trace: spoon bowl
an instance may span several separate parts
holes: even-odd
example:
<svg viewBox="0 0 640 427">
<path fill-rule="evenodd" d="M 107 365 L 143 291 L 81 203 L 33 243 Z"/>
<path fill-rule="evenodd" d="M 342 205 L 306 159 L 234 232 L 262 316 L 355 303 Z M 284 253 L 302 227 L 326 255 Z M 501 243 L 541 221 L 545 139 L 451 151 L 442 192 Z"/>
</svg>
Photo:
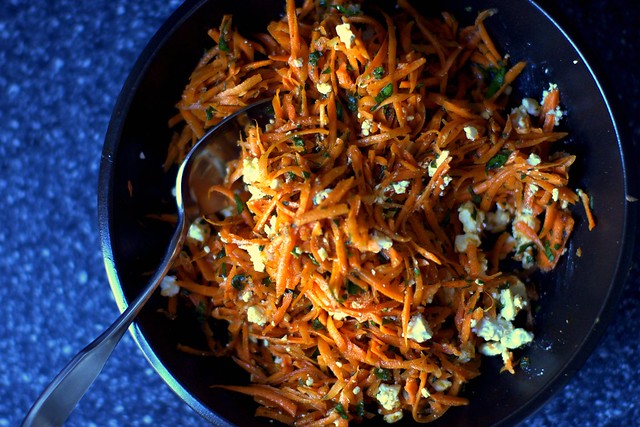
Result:
<svg viewBox="0 0 640 427">
<path fill-rule="evenodd" d="M 207 190 L 212 186 L 222 183 L 226 175 L 227 163 L 239 157 L 240 149 L 237 143 L 240 134 L 252 123 L 265 124 L 272 115 L 271 99 L 266 99 L 250 105 L 229 116 L 208 131 L 189 152 L 179 168 L 176 178 L 177 223 L 164 257 L 142 292 L 131 303 L 108 329 L 75 356 L 60 372 L 36 400 L 22 423 L 22 427 L 39 426 L 59 426 L 63 424 L 87 390 L 102 370 L 107 360 L 126 331 L 168 272 L 179 254 L 186 235 L 192 222 L 199 217 L 215 213 L 225 207 L 225 201 Z"/>
</svg>

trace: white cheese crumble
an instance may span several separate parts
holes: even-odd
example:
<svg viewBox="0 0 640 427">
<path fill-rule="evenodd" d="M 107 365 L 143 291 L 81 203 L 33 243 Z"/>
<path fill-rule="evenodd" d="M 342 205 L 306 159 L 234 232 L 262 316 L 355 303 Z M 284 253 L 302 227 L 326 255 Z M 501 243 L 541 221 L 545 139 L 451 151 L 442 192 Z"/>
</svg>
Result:
<svg viewBox="0 0 640 427">
<path fill-rule="evenodd" d="M 455 238 L 455 248 L 456 252 L 461 253 L 465 253 L 469 244 L 475 245 L 478 248 L 481 244 L 481 240 L 477 234 L 473 233 L 474 234 L 467 234 L 457 235 Z"/>
<path fill-rule="evenodd" d="M 165 297 L 172 297 L 178 294 L 180 289 L 176 282 L 177 281 L 175 276 L 167 275 L 162 280 L 160 284 L 161 295 Z"/>
<path fill-rule="evenodd" d="M 268 237 L 272 237 L 276 235 L 276 225 L 277 217 L 278 216 L 274 215 L 270 217 L 269 222 L 269 223 L 264 226 L 264 230 L 267 236 Z"/>
<path fill-rule="evenodd" d="M 362 122 L 361 127 L 361 131 L 364 137 L 365 136 L 369 136 L 371 132 L 373 125 L 372 121 L 366 119 Z"/>
<path fill-rule="evenodd" d="M 528 164 L 531 166 L 537 166 L 541 163 L 541 159 L 537 154 L 533 153 L 531 153 L 528 158 L 527 160 L 527 164 Z"/>
<path fill-rule="evenodd" d="M 438 379 L 432 383 L 432 385 L 436 391 L 441 392 L 445 391 L 452 386 L 452 382 L 446 379 Z"/>
<path fill-rule="evenodd" d="M 375 231 L 372 234 L 372 239 L 375 241 L 379 248 L 378 251 L 385 249 L 387 250 L 391 248 L 393 244 L 393 240 L 386 235 Z"/>
<path fill-rule="evenodd" d="M 318 255 L 323 263 L 328 257 L 328 253 L 326 249 L 324 248 L 319 248 L 318 251 Z"/>
<path fill-rule="evenodd" d="M 463 227 L 465 233 L 478 233 L 482 230 L 485 216 L 484 212 L 477 210 L 472 201 L 467 201 L 458 207 L 458 217 Z"/>
<path fill-rule="evenodd" d="M 395 182 L 391 184 L 391 186 L 393 190 L 396 194 L 404 194 L 407 190 L 408 187 L 410 183 L 410 181 L 406 180 L 402 180 L 404 181 Z"/>
<path fill-rule="evenodd" d="M 510 212 L 501 205 L 497 203 L 496 212 L 487 212 L 486 217 L 486 222 L 485 226 L 487 230 L 495 233 L 500 232 L 505 230 L 511 218 Z"/>
<path fill-rule="evenodd" d="M 317 91 L 324 95 L 328 95 L 332 91 L 332 87 L 330 83 L 324 83 L 320 82 L 316 84 Z"/>
<path fill-rule="evenodd" d="M 467 139 L 474 141 L 478 136 L 478 129 L 472 126 L 466 126 L 463 128 Z"/>
<path fill-rule="evenodd" d="M 439 166 L 442 165 L 449 155 L 449 151 L 447 150 L 443 150 L 434 161 L 430 162 L 428 166 L 428 174 L 431 178 L 432 177 L 434 176 Z"/>
<path fill-rule="evenodd" d="M 417 314 L 412 316 L 408 323 L 407 334 L 407 338 L 411 339 L 419 343 L 425 342 L 433 337 L 433 333 L 428 323 L 422 314 Z"/>
<path fill-rule="evenodd" d="M 264 326 L 267 322 L 263 308 L 256 306 L 252 306 L 247 309 L 247 320 L 252 323 L 258 324 L 260 326 Z"/>
<path fill-rule="evenodd" d="M 506 289 L 501 290 L 499 298 L 502 307 L 500 314 L 503 318 L 509 321 L 513 321 L 519 311 L 528 305 L 528 302 L 526 294 L 526 288 L 524 284 L 518 281 L 516 284 Z"/>
<path fill-rule="evenodd" d="M 198 221 L 194 221 L 190 226 L 188 232 L 188 237 L 199 242 L 204 242 L 208 233 L 206 227 Z"/>
<path fill-rule="evenodd" d="M 293 65 L 298 68 L 302 68 L 303 66 L 303 59 L 301 58 L 297 58 L 292 61 L 292 63 Z"/>
<path fill-rule="evenodd" d="M 331 189 L 325 189 L 320 191 L 314 195 L 313 199 L 313 203 L 314 205 L 318 205 L 328 197 L 329 195 L 333 190 Z"/>
<path fill-rule="evenodd" d="M 260 247 L 257 243 L 249 243 L 241 245 L 241 246 L 249 255 L 252 262 L 255 270 L 259 272 L 264 272 L 265 270 L 266 255 L 264 251 Z"/>
<path fill-rule="evenodd" d="M 394 423 L 402 419 L 403 417 L 403 411 L 401 410 L 393 413 L 389 414 L 383 416 L 384 421 L 388 423 Z"/>
<path fill-rule="evenodd" d="M 534 116 L 538 116 L 540 112 L 540 104 L 535 99 L 531 98 L 523 98 L 521 104 L 522 106 L 528 114 Z"/>
<path fill-rule="evenodd" d="M 251 158 L 243 158 L 243 181 L 248 184 L 251 184 L 256 182 L 260 182 L 262 179 L 259 168 L 259 159 L 255 157 Z"/>
<path fill-rule="evenodd" d="M 384 409 L 390 411 L 400 405 L 399 396 L 401 385 L 390 385 L 383 383 L 381 383 L 378 388 L 376 395 L 376 398 Z"/>
<path fill-rule="evenodd" d="M 352 44 L 355 39 L 355 36 L 351 30 L 349 23 L 344 23 L 336 26 L 336 32 L 339 37 L 341 42 L 345 44 L 348 49 L 352 47 Z"/>
</svg>

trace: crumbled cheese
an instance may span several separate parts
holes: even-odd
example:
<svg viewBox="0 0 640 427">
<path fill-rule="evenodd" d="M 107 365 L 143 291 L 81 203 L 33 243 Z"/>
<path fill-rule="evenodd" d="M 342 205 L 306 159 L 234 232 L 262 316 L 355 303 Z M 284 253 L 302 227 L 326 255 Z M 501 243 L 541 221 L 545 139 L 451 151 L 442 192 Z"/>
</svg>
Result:
<svg viewBox="0 0 640 427">
<path fill-rule="evenodd" d="M 520 310 L 527 306 L 528 303 L 526 293 L 526 288 L 522 282 L 517 282 L 516 284 L 506 289 L 501 290 L 499 298 L 502 307 L 500 314 L 503 318 L 509 321 L 513 321 Z"/>
<path fill-rule="evenodd" d="M 332 87 L 330 83 L 324 83 L 320 82 L 316 84 L 317 91 L 324 95 L 328 95 L 332 91 Z"/>
<path fill-rule="evenodd" d="M 559 198 L 559 192 L 558 188 L 554 188 L 552 191 L 552 200 L 555 202 L 557 202 Z"/>
<path fill-rule="evenodd" d="M 481 241 L 478 235 L 474 233 L 470 234 L 466 234 L 458 235 L 455 238 L 455 248 L 456 252 L 461 253 L 465 253 L 469 244 L 475 245 L 477 247 L 481 246 Z"/>
<path fill-rule="evenodd" d="M 509 349 L 515 349 L 533 341 L 533 334 L 522 328 L 516 328 L 511 321 L 519 309 L 526 306 L 527 302 L 526 297 L 526 290 L 523 283 L 519 282 L 509 288 L 509 292 L 501 291 L 500 298 L 500 302 L 504 304 L 506 302 L 511 307 L 503 308 L 496 318 L 487 317 L 483 317 L 472 330 L 486 341 L 480 347 L 480 353 L 490 356 L 502 354 L 504 358 Z"/>
<path fill-rule="evenodd" d="M 434 176 L 439 166 L 442 165 L 449 155 L 449 151 L 447 150 L 443 150 L 437 157 L 434 161 L 430 162 L 428 166 L 428 174 L 431 178 L 432 177 Z"/>
<path fill-rule="evenodd" d="M 256 243 L 241 244 L 241 248 L 245 250 L 249 255 L 254 268 L 258 272 L 265 272 L 266 253 L 260 249 L 260 245 Z"/>
<path fill-rule="evenodd" d="M 453 179 L 448 175 L 445 175 L 443 178 L 443 182 L 439 187 L 441 191 L 440 196 L 443 196 L 445 188 L 451 183 Z"/>
<path fill-rule="evenodd" d="M 401 410 L 393 413 L 389 414 L 383 416 L 384 421 L 388 423 L 394 423 L 402 419 L 403 417 L 403 411 Z"/>
<path fill-rule="evenodd" d="M 208 234 L 207 231 L 208 230 L 203 224 L 198 221 L 194 221 L 190 226 L 188 232 L 188 237 L 199 242 L 204 242 Z"/>
<path fill-rule="evenodd" d="M 339 37 L 341 42 L 344 43 L 347 48 L 351 48 L 352 44 L 355 39 L 355 36 L 351 30 L 349 23 L 344 23 L 336 26 L 336 32 Z"/>
<path fill-rule="evenodd" d="M 436 391 L 441 392 L 445 391 L 452 386 L 452 382 L 446 379 L 436 379 L 432 384 L 432 385 Z"/>
<path fill-rule="evenodd" d="M 241 294 L 240 299 L 246 303 L 247 301 L 248 303 L 253 294 L 253 292 L 249 290 L 244 292 Z"/>
<path fill-rule="evenodd" d="M 458 217 L 463 227 L 465 233 L 478 233 L 482 231 L 484 220 L 484 212 L 477 210 L 472 201 L 467 201 L 458 207 Z"/>
<path fill-rule="evenodd" d="M 318 205 L 328 197 L 329 195 L 333 190 L 331 189 L 326 189 L 319 191 L 313 198 L 313 203 L 314 205 Z"/>
<path fill-rule="evenodd" d="M 267 322 L 263 308 L 256 306 L 252 306 L 247 309 L 247 320 L 252 323 L 258 324 L 260 326 L 264 326 Z"/>
<path fill-rule="evenodd" d="M 365 136 L 369 136 L 371 132 L 373 125 L 372 121 L 366 119 L 362 122 L 361 127 L 362 135 Z"/>
<path fill-rule="evenodd" d="M 308 375 L 306 380 L 305 383 L 308 387 L 312 386 L 314 383 L 314 378 L 309 375 Z"/>
<path fill-rule="evenodd" d="M 258 200 L 264 198 L 268 196 L 264 191 L 259 188 L 255 186 L 250 184 L 246 184 L 247 191 L 248 190 L 251 194 L 251 198 L 248 200 Z"/>
<path fill-rule="evenodd" d="M 391 184 L 391 186 L 393 190 L 396 194 L 404 194 L 406 191 L 410 183 L 410 181 L 406 180 L 402 180 L 404 181 L 395 182 Z"/>
<path fill-rule="evenodd" d="M 431 396 L 431 395 L 427 389 L 422 387 L 421 392 L 422 397 L 427 398 Z"/>
<path fill-rule="evenodd" d="M 269 224 L 264 225 L 264 230 L 267 236 L 267 237 L 271 237 L 275 236 L 276 232 L 276 225 L 277 217 L 278 216 L 274 215 L 270 217 Z"/>
<path fill-rule="evenodd" d="M 467 139 L 471 140 L 475 140 L 478 136 L 478 129 L 472 126 L 465 126 L 464 129 Z"/>
<path fill-rule="evenodd" d="M 425 342 L 433 337 L 433 333 L 428 323 L 421 314 L 417 314 L 412 316 L 408 323 L 407 334 L 407 338 L 411 339 L 419 343 Z"/>
<path fill-rule="evenodd" d="M 555 120 L 554 124 L 557 125 L 565 114 L 565 113 L 563 110 L 562 111 L 558 105 L 555 109 L 548 112 L 546 113 L 549 115 L 553 115 L 555 116 Z"/>
<path fill-rule="evenodd" d="M 269 187 L 274 190 L 277 190 L 281 188 L 282 184 L 281 180 L 280 180 L 276 178 L 270 182 Z"/>
<path fill-rule="evenodd" d="M 472 360 L 475 356 L 475 346 L 469 341 L 467 341 L 461 348 L 461 353 L 458 359 L 461 363 L 466 363 Z"/>
<path fill-rule="evenodd" d="M 259 167 L 259 159 L 255 157 L 251 158 L 243 158 L 243 181 L 248 184 L 251 184 L 262 181 L 262 178 Z"/>
<path fill-rule="evenodd" d="M 401 389 L 401 385 L 390 385 L 383 383 L 381 383 L 378 388 L 376 395 L 376 398 L 384 409 L 389 411 L 399 406 L 400 403 L 399 398 L 399 394 Z"/>
<path fill-rule="evenodd" d="M 528 114 L 534 116 L 538 116 L 540 112 L 540 105 L 535 99 L 531 98 L 523 98 L 522 101 L 522 106 Z"/>
<path fill-rule="evenodd" d="M 498 204 L 495 212 L 488 212 L 486 216 L 486 222 L 485 226 L 487 230 L 495 233 L 500 232 L 505 230 L 511 218 L 510 212 L 502 207 L 500 204 Z"/>
<path fill-rule="evenodd" d="M 318 255 L 320 259 L 320 260 L 324 262 L 328 257 L 328 254 L 326 249 L 322 247 L 318 249 Z"/>
<path fill-rule="evenodd" d="M 292 63 L 293 65 L 298 68 L 302 68 L 304 63 L 302 58 L 297 58 L 292 61 Z"/>
<path fill-rule="evenodd" d="M 392 247 L 393 243 L 392 239 L 385 235 L 376 231 L 375 230 L 372 234 L 372 239 L 375 241 L 379 248 L 378 251 L 384 249 L 388 250 Z"/>
<path fill-rule="evenodd" d="M 527 160 L 527 164 L 528 164 L 531 166 L 537 166 L 541 163 L 541 159 L 537 154 L 533 153 L 531 153 L 528 158 Z"/>
<path fill-rule="evenodd" d="M 360 393 L 361 392 L 361 388 L 359 386 L 355 386 L 352 391 L 353 394 L 356 395 Z"/>
<path fill-rule="evenodd" d="M 167 275 L 162 280 L 160 284 L 161 295 L 167 297 L 172 297 L 178 294 L 181 288 L 177 285 L 177 281 L 175 276 Z"/>
<path fill-rule="evenodd" d="M 548 89 L 543 91 L 542 95 L 542 99 L 540 103 L 541 105 L 544 104 L 546 98 L 549 94 L 551 92 L 558 89 L 558 88 L 557 84 L 553 83 L 549 83 L 549 85 Z"/>
</svg>

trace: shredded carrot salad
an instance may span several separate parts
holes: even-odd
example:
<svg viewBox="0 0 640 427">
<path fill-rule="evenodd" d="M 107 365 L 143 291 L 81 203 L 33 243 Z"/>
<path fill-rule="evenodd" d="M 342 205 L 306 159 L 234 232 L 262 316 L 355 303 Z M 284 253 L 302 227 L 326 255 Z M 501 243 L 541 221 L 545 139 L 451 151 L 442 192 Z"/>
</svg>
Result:
<svg viewBox="0 0 640 427">
<path fill-rule="evenodd" d="M 479 375 L 480 354 L 502 356 L 505 371 L 513 372 L 518 361 L 513 350 L 532 342 L 530 304 L 532 293 L 513 271 L 552 270 L 564 252 L 575 223 L 568 206 L 581 202 L 587 211 L 590 229 L 595 224 L 586 192 L 568 189 L 568 173 L 575 156 L 552 152 L 552 143 L 567 135 L 554 129 L 562 115 L 559 87 L 551 83 L 540 99 L 509 100 L 511 85 L 525 67 L 524 61 L 510 65 L 489 37 L 484 21 L 497 11 L 480 11 L 473 25 L 463 27 L 449 12 L 436 19 L 423 17 L 405 0 L 399 0 L 395 17 L 376 10 L 366 15 L 361 4 L 341 1 L 306 0 L 300 8 L 288 0 L 284 17 L 250 40 L 234 30 L 231 16 L 225 16 L 217 29 L 208 32 L 215 45 L 203 54 L 169 123 L 177 130 L 166 160 L 166 168 L 181 162 L 195 142 L 224 117 L 260 99 L 271 98 L 275 117 L 266 128 L 250 127 L 240 139 L 241 157 L 230 164 L 225 184 L 208 189 L 226 196 L 229 206 L 192 224 L 183 253 L 162 285 L 162 294 L 169 297 L 169 312 L 175 313 L 179 297 L 199 311 L 210 350 L 182 348 L 195 354 L 227 355 L 250 374 L 250 385 L 221 386 L 253 397 L 259 405 L 255 415 L 301 426 L 344 425 L 381 415 L 389 423 L 409 414 L 420 423 L 440 418 L 448 408 L 469 403 L 460 393 L 462 385 Z M 228 325 L 228 341 L 214 340 L 210 317 Z"/>
</svg>

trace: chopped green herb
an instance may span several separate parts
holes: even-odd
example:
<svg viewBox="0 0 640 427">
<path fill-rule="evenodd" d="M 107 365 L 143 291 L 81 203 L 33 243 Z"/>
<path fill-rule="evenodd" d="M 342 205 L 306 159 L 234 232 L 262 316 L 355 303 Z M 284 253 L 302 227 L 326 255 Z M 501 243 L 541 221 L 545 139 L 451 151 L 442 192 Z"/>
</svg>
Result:
<svg viewBox="0 0 640 427">
<path fill-rule="evenodd" d="M 358 100 L 360 99 L 360 95 L 357 93 L 347 93 L 346 96 L 348 109 L 353 113 L 357 113 L 358 107 Z"/>
<path fill-rule="evenodd" d="M 489 98 L 491 97 L 503 86 L 506 73 L 506 67 L 490 67 L 485 70 L 485 78 L 490 81 L 490 82 L 487 88 L 486 97 Z"/>
<path fill-rule="evenodd" d="M 389 83 L 381 89 L 374 99 L 378 105 L 388 98 L 393 94 L 393 84 Z"/>
<path fill-rule="evenodd" d="M 556 243 L 554 246 L 554 248 L 556 251 L 560 249 L 562 245 L 560 243 Z"/>
<path fill-rule="evenodd" d="M 213 118 L 216 112 L 215 108 L 211 106 L 208 106 L 205 111 L 206 116 L 206 120 L 209 121 Z"/>
<path fill-rule="evenodd" d="M 382 66 L 378 66 L 380 67 L 376 67 L 373 71 L 373 74 L 374 78 L 378 79 L 378 80 L 382 78 L 384 75 L 385 70 L 384 69 Z"/>
<path fill-rule="evenodd" d="M 331 72 L 331 71 L 330 67 L 328 67 L 322 71 L 322 74 L 330 74 Z"/>
<path fill-rule="evenodd" d="M 199 302 L 196 308 L 196 317 L 199 322 L 202 322 L 206 320 L 206 305 L 203 301 L 199 301 Z"/>
<path fill-rule="evenodd" d="M 296 245 L 290 253 L 296 257 L 297 258 L 302 254 L 302 250 L 297 246 Z"/>
<path fill-rule="evenodd" d="M 337 118 L 340 120 L 343 120 L 344 115 L 344 111 L 341 103 L 336 99 L 335 101 L 336 111 Z"/>
<path fill-rule="evenodd" d="M 298 147 L 303 147 L 305 146 L 304 141 L 300 136 L 295 136 L 291 138 L 294 143 L 295 146 Z"/>
<path fill-rule="evenodd" d="M 270 277 L 266 277 L 262 279 L 262 283 L 266 286 L 270 286 L 272 283 L 272 279 Z"/>
<path fill-rule="evenodd" d="M 363 292 L 363 289 L 361 288 L 350 280 L 347 280 L 347 286 L 346 284 L 347 289 L 347 293 L 350 295 L 354 295 L 359 294 Z"/>
<path fill-rule="evenodd" d="M 336 412 L 344 419 L 348 419 L 348 415 L 347 415 L 345 410 L 342 404 L 340 403 L 338 403 L 335 408 Z"/>
<path fill-rule="evenodd" d="M 238 215 L 242 213 L 244 208 L 244 205 L 242 201 L 238 195 L 236 194 L 235 193 L 234 197 L 236 205 L 236 210 Z"/>
<path fill-rule="evenodd" d="M 316 66 L 320 57 L 323 55 L 322 52 L 318 51 L 314 51 L 309 54 L 309 62 L 312 66 Z"/>
<path fill-rule="evenodd" d="M 390 370 L 383 368 L 375 368 L 374 370 L 374 374 L 375 374 L 377 378 L 383 381 L 388 381 L 392 379 L 392 373 Z"/>
<path fill-rule="evenodd" d="M 221 275 L 222 277 L 226 277 L 227 275 L 227 264 L 225 263 L 223 263 L 221 267 Z"/>
<path fill-rule="evenodd" d="M 360 417 L 362 417 L 365 415 L 364 402 L 365 401 L 360 401 L 356 406 L 356 415 Z"/>
<path fill-rule="evenodd" d="M 221 27 L 220 32 L 220 34 L 218 44 L 219 50 L 225 52 L 229 52 L 230 50 L 227 39 L 228 33 L 228 21 Z"/>
<path fill-rule="evenodd" d="M 469 193 L 471 194 L 473 203 L 477 204 L 481 203 L 482 199 L 482 198 L 480 195 L 476 194 L 471 185 L 468 188 Z"/>
<path fill-rule="evenodd" d="M 320 330 L 325 329 L 325 328 L 321 321 L 317 318 L 315 318 L 312 322 L 312 326 L 314 330 Z"/>
<path fill-rule="evenodd" d="M 352 5 L 347 8 L 341 5 L 330 5 L 338 11 L 346 16 L 352 16 L 356 15 L 360 13 L 360 10 L 358 6 Z"/>
<path fill-rule="evenodd" d="M 385 325 L 390 324 L 394 322 L 394 319 L 391 317 L 383 317 L 382 320 L 382 325 Z"/>
<path fill-rule="evenodd" d="M 263 251 L 265 247 L 264 245 L 259 245 L 258 247 L 259 251 Z"/>
<path fill-rule="evenodd" d="M 487 171 L 501 167 L 506 163 L 511 153 L 511 151 L 506 150 L 502 150 L 490 159 L 487 163 L 485 169 Z"/>
<path fill-rule="evenodd" d="M 241 291 L 244 289 L 246 277 L 247 276 L 240 274 L 236 275 L 232 278 L 231 284 L 236 290 Z"/>
<path fill-rule="evenodd" d="M 545 254 L 549 261 L 553 262 L 555 258 L 555 257 L 552 250 L 551 251 L 550 242 L 547 240 L 544 241 L 544 246 Z"/>
<path fill-rule="evenodd" d="M 303 178 L 308 179 L 310 176 L 310 172 L 306 171 L 303 171 L 302 174 L 303 174 Z"/>
</svg>

